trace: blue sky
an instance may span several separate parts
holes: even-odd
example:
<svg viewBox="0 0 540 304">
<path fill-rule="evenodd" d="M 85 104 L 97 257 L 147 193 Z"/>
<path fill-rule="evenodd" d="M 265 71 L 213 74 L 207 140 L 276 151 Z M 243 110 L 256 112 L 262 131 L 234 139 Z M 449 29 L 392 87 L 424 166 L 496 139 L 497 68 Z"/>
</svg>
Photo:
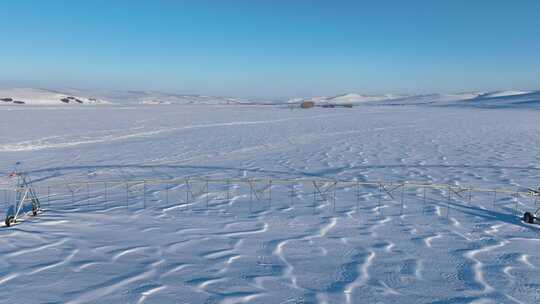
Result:
<svg viewBox="0 0 540 304">
<path fill-rule="evenodd" d="M 345 92 L 356 92 L 368 94 L 446 92 L 509 89 L 540 89 L 540 1 L 534 0 L 466 0 L 292 1 L 219 1 L 116 1 L 112 0 L 74 1 L 0 0 L 0 86 L 74 87 L 93 89 L 148 89 L 182 93 L 274 98 L 296 96 L 333 95 Z"/>
</svg>

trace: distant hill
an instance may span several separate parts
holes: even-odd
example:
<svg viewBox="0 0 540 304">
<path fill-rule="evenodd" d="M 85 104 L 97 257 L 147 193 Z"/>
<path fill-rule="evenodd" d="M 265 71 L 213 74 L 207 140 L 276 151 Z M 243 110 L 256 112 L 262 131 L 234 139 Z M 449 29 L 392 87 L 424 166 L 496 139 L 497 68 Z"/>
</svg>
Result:
<svg viewBox="0 0 540 304">
<path fill-rule="evenodd" d="M 240 98 L 217 96 L 197 95 L 181 94 L 167 93 L 155 91 L 105 91 L 97 93 L 98 95 L 120 104 L 135 104 L 158 105 L 167 105 L 171 104 L 176 105 L 188 105 L 192 104 L 211 105 L 224 105 L 247 104 L 252 104 L 256 101 Z"/>
<path fill-rule="evenodd" d="M 89 96 L 77 95 L 44 89 L 26 88 L 14 88 L 10 89 L 0 89 L 0 105 L 67 105 L 96 104 L 109 104 L 109 102 L 102 99 Z"/>
<path fill-rule="evenodd" d="M 228 97 L 216 96 L 194 95 L 189 95 L 171 94 L 156 92 L 145 92 L 136 97 L 137 103 L 144 104 L 181 104 L 185 105 L 192 104 L 219 105 L 247 104 L 253 103 L 252 101 L 245 99 Z"/>
<path fill-rule="evenodd" d="M 465 105 L 472 106 L 488 108 L 529 108 L 540 109 L 540 91 L 500 91 L 498 92 L 494 92 L 481 95 L 474 99 L 468 101 Z"/>
<path fill-rule="evenodd" d="M 288 104 L 298 104 L 304 101 L 312 101 L 317 105 L 322 106 L 330 104 L 339 105 L 343 104 L 360 105 L 383 106 L 421 105 L 432 106 L 458 106 L 473 107 L 496 108 L 540 108 L 540 91 L 524 91 L 511 90 L 507 91 L 481 92 L 470 92 L 451 94 L 438 94 L 440 93 L 417 95 L 363 95 L 355 93 L 351 93 L 330 97 L 295 98 L 288 100 Z"/>
<path fill-rule="evenodd" d="M 97 91 L 73 89 L 69 88 L 58 90 L 31 88 L 12 88 L 10 89 L 0 89 L 0 105 L 61 105 L 65 106 L 109 104 L 128 105 L 138 104 L 143 105 L 278 105 L 282 104 L 299 105 L 305 101 L 312 101 L 317 106 L 343 106 L 347 105 L 386 106 L 420 105 L 431 106 L 448 106 L 498 108 L 540 108 L 540 91 L 520 91 L 516 90 L 485 92 L 471 92 L 451 94 L 395 95 L 390 94 L 382 95 L 366 95 L 355 93 L 349 93 L 329 97 L 323 96 L 294 98 L 287 100 L 269 101 L 258 99 L 251 99 L 220 96 L 194 95 L 167 93 L 152 91 L 117 90 L 109 91 Z"/>
<path fill-rule="evenodd" d="M 13 88 L 9 89 L 0 89 L 0 105 L 64 105 L 87 104 L 147 104 L 151 105 L 170 104 L 180 104 L 184 105 L 189 104 L 224 105 L 245 104 L 254 104 L 258 102 L 240 98 L 198 95 L 188 95 L 174 94 L 152 91 L 97 91 L 70 89 L 55 90 L 31 88 Z"/>
<path fill-rule="evenodd" d="M 371 102 L 387 101 L 396 99 L 401 97 L 394 95 L 363 95 L 355 93 L 349 93 L 330 97 L 321 96 L 308 98 L 297 98 L 289 99 L 287 103 L 300 103 L 304 101 L 312 101 L 318 105 L 333 104 L 337 105 L 350 104 L 354 105 L 357 104 L 361 104 Z"/>
</svg>

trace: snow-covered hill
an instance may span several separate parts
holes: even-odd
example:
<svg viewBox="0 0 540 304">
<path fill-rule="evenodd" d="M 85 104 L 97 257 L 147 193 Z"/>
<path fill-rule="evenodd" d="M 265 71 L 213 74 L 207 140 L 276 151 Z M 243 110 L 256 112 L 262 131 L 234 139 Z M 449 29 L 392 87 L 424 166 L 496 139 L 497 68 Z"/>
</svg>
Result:
<svg viewBox="0 0 540 304">
<path fill-rule="evenodd" d="M 201 105 L 202 104 L 210 105 L 221 104 L 227 105 L 234 104 L 247 104 L 252 103 L 248 100 L 237 98 L 215 96 L 193 95 L 182 95 L 168 94 L 156 92 L 148 92 L 137 97 L 138 103 L 145 104 L 197 104 Z"/>
<path fill-rule="evenodd" d="M 110 102 L 99 98 L 88 96 L 77 95 L 56 91 L 44 89 L 26 88 L 13 88 L 11 89 L 0 89 L 0 105 L 46 105 L 89 104 L 107 104 Z"/>
<path fill-rule="evenodd" d="M 398 98 L 382 100 L 371 104 L 386 105 L 421 105 L 425 104 L 442 105 L 450 104 L 456 102 L 460 102 L 474 99 L 483 94 L 482 92 L 465 92 L 467 93 L 445 94 L 441 94 L 437 93 L 431 94 L 417 95 L 403 96 Z"/>
<path fill-rule="evenodd" d="M 326 102 L 340 104 L 345 103 L 349 103 L 353 104 L 357 103 L 374 102 L 386 100 L 390 100 L 398 98 L 398 96 L 392 95 L 363 95 L 355 93 L 349 93 L 328 98 Z"/>
<path fill-rule="evenodd" d="M 438 93 L 418 95 L 396 95 L 392 94 L 376 95 L 368 95 L 356 93 L 350 93 L 333 96 L 298 97 L 287 100 L 270 101 L 261 99 L 251 99 L 222 96 L 195 95 L 167 93 L 155 91 L 135 91 L 131 90 L 95 91 L 66 88 L 57 90 L 29 88 L 11 88 L 9 89 L 0 89 L 0 105 L 71 105 L 92 104 L 145 105 L 278 105 L 283 104 L 298 105 L 305 101 L 312 101 L 317 106 L 343 106 L 347 105 L 388 106 L 418 105 L 441 106 L 459 106 L 493 108 L 540 108 L 540 91 L 522 91 L 516 90 L 485 92 L 470 92 L 450 94 L 442 94 Z"/>
<path fill-rule="evenodd" d="M 397 95 L 393 94 L 377 95 L 366 95 L 355 93 L 350 93 L 329 97 L 298 98 L 290 99 L 288 103 L 299 103 L 303 101 L 312 101 L 319 105 L 332 104 L 339 105 L 348 104 L 357 105 L 361 104 L 370 105 L 410 105 L 433 104 L 445 104 L 459 101 L 470 100 L 482 95 L 484 93 L 476 92 L 471 92 L 469 93 L 445 94 L 433 93 L 435 94 L 415 95 Z"/>
<path fill-rule="evenodd" d="M 328 104 L 335 105 L 341 105 L 348 104 L 352 105 L 391 106 L 414 105 L 447 106 L 469 106 L 491 108 L 506 108 L 510 107 L 521 108 L 540 108 L 540 91 L 526 91 L 511 90 L 507 91 L 481 92 L 469 92 L 450 94 L 444 94 L 438 93 L 418 95 L 364 95 L 355 93 L 351 93 L 330 97 L 295 98 L 288 100 L 288 103 L 294 104 L 298 104 L 304 101 L 313 101 L 316 105 L 323 106 Z"/>
<path fill-rule="evenodd" d="M 482 95 L 470 101 L 467 105 L 469 105 L 487 108 L 523 108 L 540 109 L 540 91 L 529 91 L 525 92 L 511 91 L 501 91 L 499 92 L 494 92 Z"/>
<path fill-rule="evenodd" d="M 318 105 L 332 104 L 336 105 L 353 104 L 351 105 L 372 102 L 376 102 L 392 100 L 400 98 L 402 96 L 393 95 L 389 94 L 383 95 L 364 95 L 356 93 L 348 93 L 330 97 L 321 96 L 306 98 L 293 98 L 286 101 L 289 103 L 300 103 L 306 101 L 311 101 Z"/>
<path fill-rule="evenodd" d="M 168 104 L 190 104 L 223 105 L 246 104 L 255 104 L 258 102 L 246 99 L 229 97 L 198 95 L 175 94 L 152 91 L 99 91 L 81 90 L 69 88 L 57 90 L 29 88 L 11 88 L 7 89 L 0 89 L 0 105 L 55 105 L 78 104 L 108 104 L 112 103 L 117 104 L 149 104 L 153 105 Z"/>
<path fill-rule="evenodd" d="M 487 98 L 503 97 L 516 96 L 528 94 L 533 92 L 531 91 L 522 91 L 514 90 L 510 90 L 508 91 L 498 91 L 484 94 L 482 97 Z"/>
<path fill-rule="evenodd" d="M 186 94 L 181 94 L 167 93 L 155 91 L 109 91 L 107 92 L 100 92 L 98 95 L 121 104 L 148 104 L 155 105 L 166 104 L 185 105 L 189 104 L 208 105 L 224 105 L 247 104 L 251 104 L 256 102 L 246 99 L 221 96 L 194 95 Z"/>
</svg>

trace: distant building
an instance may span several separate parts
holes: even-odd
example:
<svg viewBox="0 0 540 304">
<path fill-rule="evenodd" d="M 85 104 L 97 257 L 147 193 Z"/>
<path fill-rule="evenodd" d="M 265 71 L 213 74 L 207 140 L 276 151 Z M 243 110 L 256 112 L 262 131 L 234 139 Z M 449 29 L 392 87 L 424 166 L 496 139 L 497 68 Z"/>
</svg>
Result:
<svg viewBox="0 0 540 304">
<path fill-rule="evenodd" d="M 316 105 L 315 104 L 313 101 L 305 101 L 300 104 L 300 107 L 304 109 L 312 108 Z"/>
</svg>

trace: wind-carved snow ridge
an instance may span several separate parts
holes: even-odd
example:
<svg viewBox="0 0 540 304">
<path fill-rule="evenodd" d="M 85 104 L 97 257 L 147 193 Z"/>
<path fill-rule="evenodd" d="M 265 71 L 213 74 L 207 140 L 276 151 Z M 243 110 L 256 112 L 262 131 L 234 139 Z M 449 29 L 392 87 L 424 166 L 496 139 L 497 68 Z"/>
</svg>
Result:
<svg viewBox="0 0 540 304">
<path fill-rule="evenodd" d="M 483 111 L 467 105 L 532 101 L 536 93 L 479 95 L 465 101 L 433 104 L 409 105 L 395 97 L 387 106 L 378 106 L 387 101 L 366 101 L 354 108 L 314 108 L 303 111 L 280 106 L 226 105 L 147 106 L 141 105 L 96 107 L 1 107 L 0 121 L 0 145 L 0 183 L 10 189 L 14 181 L 7 177 L 17 160 L 31 173 L 44 210 L 36 217 L 28 216 L 12 227 L 0 229 L 0 299 L 7 303 L 91 303 L 426 303 L 531 303 L 540 298 L 540 278 L 539 225 L 522 223 L 521 214 L 538 208 L 540 202 L 529 196 L 487 191 L 459 192 L 463 188 L 524 190 L 538 186 L 538 154 L 540 126 L 536 111 L 519 111 L 502 107 Z M 386 192 L 367 180 L 396 185 L 404 181 L 453 185 L 457 193 L 441 188 L 409 187 Z M 5 211 L 15 199 L 15 191 L 0 191 L 0 208 Z M 351 181 L 333 186 L 329 180 Z"/>
</svg>

